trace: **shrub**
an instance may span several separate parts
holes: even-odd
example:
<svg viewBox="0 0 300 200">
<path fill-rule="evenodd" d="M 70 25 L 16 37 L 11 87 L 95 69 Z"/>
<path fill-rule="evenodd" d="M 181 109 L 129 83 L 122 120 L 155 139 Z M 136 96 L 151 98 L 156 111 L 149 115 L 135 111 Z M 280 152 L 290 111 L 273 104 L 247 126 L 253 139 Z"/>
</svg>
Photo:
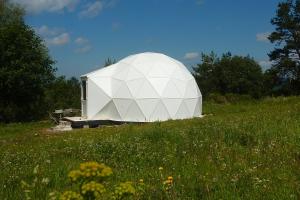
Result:
<svg viewBox="0 0 300 200">
<path fill-rule="evenodd" d="M 111 176 L 113 173 L 111 168 L 103 164 L 100 164 L 96 162 L 88 162 L 80 164 L 79 169 L 73 170 L 69 173 L 68 177 L 69 177 L 72 183 L 77 184 L 78 188 L 79 188 L 78 192 L 72 191 L 67 191 L 61 194 L 59 198 L 62 200 L 79 199 L 86 199 L 90 200 L 97 199 L 121 199 L 135 195 L 136 191 L 134 187 L 131 182 L 120 183 L 119 185 L 115 186 L 115 190 L 111 192 L 107 186 L 107 178 Z"/>
<path fill-rule="evenodd" d="M 209 94 L 207 98 L 206 99 L 206 100 L 211 102 L 213 103 L 224 104 L 228 103 L 226 97 L 218 93 L 212 93 L 210 94 Z"/>
<path fill-rule="evenodd" d="M 253 101 L 254 99 L 249 95 L 242 95 L 230 93 L 223 95 L 222 95 L 218 93 L 211 93 L 204 99 L 206 100 L 213 103 L 222 104 L 235 103 L 244 102 Z"/>
</svg>

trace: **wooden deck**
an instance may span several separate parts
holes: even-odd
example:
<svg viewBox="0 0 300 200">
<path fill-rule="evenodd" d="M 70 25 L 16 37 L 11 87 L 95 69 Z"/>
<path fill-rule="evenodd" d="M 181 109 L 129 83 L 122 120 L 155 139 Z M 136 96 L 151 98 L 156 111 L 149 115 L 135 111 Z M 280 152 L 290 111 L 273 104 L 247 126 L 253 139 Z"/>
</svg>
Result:
<svg viewBox="0 0 300 200">
<path fill-rule="evenodd" d="M 63 120 L 67 121 L 71 123 L 71 127 L 74 128 L 81 128 L 86 127 L 93 128 L 98 127 L 104 125 L 118 125 L 126 123 L 124 122 L 109 120 L 90 120 L 80 117 L 63 117 L 62 121 Z"/>
</svg>

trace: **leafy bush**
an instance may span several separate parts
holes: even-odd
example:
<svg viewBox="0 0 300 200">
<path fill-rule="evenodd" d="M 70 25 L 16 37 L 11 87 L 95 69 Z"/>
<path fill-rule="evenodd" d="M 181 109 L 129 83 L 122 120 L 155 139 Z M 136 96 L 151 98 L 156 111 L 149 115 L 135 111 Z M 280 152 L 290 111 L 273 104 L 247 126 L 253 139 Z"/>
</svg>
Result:
<svg viewBox="0 0 300 200">
<path fill-rule="evenodd" d="M 80 109 L 80 105 L 81 94 L 80 83 L 78 79 L 74 77 L 69 78 L 71 79 L 67 79 L 63 76 L 60 76 L 55 79 L 50 85 L 47 89 L 45 93 L 46 98 L 46 102 L 48 109 L 50 112 L 55 110 L 56 109 L 64 109 L 71 108 Z"/>
<path fill-rule="evenodd" d="M 253 102 L 254 99 L 249 95 L 242 95 L 230 93 L 226 94 L 225 93 L 225 97 L 227 101 L 227 102 L 231 103 L 246 102 Z"/>
<path fill-rule="evenodd" d="M 247 102 L 253 102 L 254 99 L 249 95 L 242 95 L 230 93 L 223 95 L 222 95 L 218 93 L 211 93 L 204 99 L 206 100 L 213 103 L 222 104 L 232 103 Z"/>
<path fill-rule="evenodd" d="M 44 94 L 46 88 L 54 78 L 55 67 L 53 67 L 54 61 L 48 56 L 48 51 L 41 38 L 36 34 L 32 28 L 27 25 L 24 20 L 24 14 L 20 8 L 5 1 L 1 1 L 0 6 L 0 89 L 1 96 L 0 101 L 0 121 L 8 122 L 19 121 L 29 121 L 39 119 L 46 113 Z"/>
<path fill-rule="evenodd" d="M 215 103 L 222 104 L 228 103 L 226 98 L 225 96 L 218 93 L 212 93 L 210 94 L 205 98 L 207 101 Z"/>
<path fill-rule="evenodd" d="M 223 54 L 220 58 L 213 52 L 208 55 L 202 54 L 202 62 L 195 67 L 193 67 L 194 73 L 195 78 L 203 95 L 206 96 L 212 93 L 219 93 L 223 95 L 228 93 L 241 94 L 246 94 L 256 98 L 262 97 L 263 75 L 262 70 L 259 64 L 252 58 L 248 56 L 247 57 L 239 56 L 232 56 L 230 52 Z"/>
</svg>

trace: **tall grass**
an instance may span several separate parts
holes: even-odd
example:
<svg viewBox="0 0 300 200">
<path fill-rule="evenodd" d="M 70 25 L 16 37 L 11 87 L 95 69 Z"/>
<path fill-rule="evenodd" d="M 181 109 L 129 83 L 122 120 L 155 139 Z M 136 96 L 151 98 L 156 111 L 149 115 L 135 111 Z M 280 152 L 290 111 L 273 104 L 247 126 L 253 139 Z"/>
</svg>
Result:
<svg viewBox="0 0 300 200">
<path fill-rule="evenodd" d="M 24 196 L 20 186 L 21 180 L 32 181 L 34 177 L 32 172 L 35 166 L 39 165 L 41 177 L 49 178 L 49 184 L 37 186 L 34 192 L 35 199 L 46 199 L 48 193 L 55 190 L 62 191 L 70 187 L 67 177 L 67 172 L 77 167 L 79 163 L 87 161 L 96 161 L 104 163 L 114 170 L 113 181 L 117 182 L 130 180 L 135 182 L 142 178 L 147 186 L 144 198 L 149 199 L 161 199 L 161 194 L 158 168 L 163 166 L 163 174 L 174 177 L 175 198 L 182 199 L 300 199 L 300 97 L 289 98 L 271 98 L 259 101 L 230 104 L 220 104 L 206 103 L 203 110 L 207 115 L 203 118 L 152 123 L 140 125 L 125 125 L 92 129 L 83 129 L 62 133 L 49 133 L 45 129 L 51 125 L 47 122 L 5 125 L 0 125 L 0 199 L 23 199 Z"/>
</svg>

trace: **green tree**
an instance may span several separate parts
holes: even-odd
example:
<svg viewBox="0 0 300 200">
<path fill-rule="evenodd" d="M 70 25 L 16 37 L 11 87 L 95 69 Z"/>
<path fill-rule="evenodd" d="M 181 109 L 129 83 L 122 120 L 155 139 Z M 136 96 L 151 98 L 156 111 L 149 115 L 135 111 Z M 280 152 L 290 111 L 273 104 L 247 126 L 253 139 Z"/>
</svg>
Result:
<svg viewBox="0 0 300 200">
<path fill-rule="evenodd" d="M 266 73 L 271 74 L 273 71 L 273 75 L 277 77 L 277 80 L 274 84 L 272 88 L 276 90 L 279 88 L 285 93 L 294 94 L 300 94 L 300 0 L 288 0 L 278 4 L 276 15 L 270 22 L 275 26 L 275 31 L 268 37 L 271 43 L 274 43 L 276 46 L 274 50 L 269 53 L 269 59 L 275 63 L 270 70 Z M 272 79 L 276 79 L 274 76 Z"/>
<path fill-rule="evenodd" d="M 73 108 L 80 109 L 81 104 L 80 102 L 81 94 L 80 83 L 78 79 L 74 77 L 69 78 L 71 79 L 67 79 L 63 76 L 60 76 L 55 79 L 51 84 L 46 91 L 46 100 L 49 110 L 49 111 L 53 111 L 56 109 L 60 109 Z"/>
<path fill-rule="evenodd" d="M 201 63 L 194 67 L 193 68 L 194 73 L 193 74 L 199 86 L 202 93 L 202 95 L 207 96 L 207 94 L 218 91 L 217 85 L 216 83 L 218 82 L 218 78 L 216 75 L 216 71 L 217 63 L 219 62 L 219 58 L 217 56 L 214 52 L 212 52 L 208 55 L 202 53 L 201 58 Z"/>
<path fill-rule="evenodd" d="M 253 58 L 248 57 L 237 56 L 233 56 L 229 53 L 223 54 L 221 58 L 218 58 L 216 54 L 212 52 L 210 55 L 202 54 L 202 62 L 195 67 L 194 68 L 194 75 L 197 82 L 204 96 L 206 96 L 210 93 L 219 93 L 224 94 L 228 93 L 241 94 L 247 94 L 253 97 L 257 98 L 261 96 L 262 92 L 263 76 L 261 68 Z"/>
<path fill-rule="evenodd" d="M 26 25 L 23 18 L 24 14 L 23 10 L 16 6 L 8 3 L 5 1 L 1 1 L 0 4 L 0 92 L 1 96 L 0 101 L 0 121 L 10 122 L 13 121 L 25 121 L 37 119 L 43 116 L 45 112 L 44 95 L 45 89 L 54 78 L 55 69 L 53 67 L 54 61 L 49 57 L 48 52 L 42 41 L 35 33 L 33 29 Z"/>
<path fill-rule="evenodd" d="M 112 58 L 107 58 L 104 63 L 104 67 L 106 67 L 116 63 L 116 60 Z"/>
</svg>

